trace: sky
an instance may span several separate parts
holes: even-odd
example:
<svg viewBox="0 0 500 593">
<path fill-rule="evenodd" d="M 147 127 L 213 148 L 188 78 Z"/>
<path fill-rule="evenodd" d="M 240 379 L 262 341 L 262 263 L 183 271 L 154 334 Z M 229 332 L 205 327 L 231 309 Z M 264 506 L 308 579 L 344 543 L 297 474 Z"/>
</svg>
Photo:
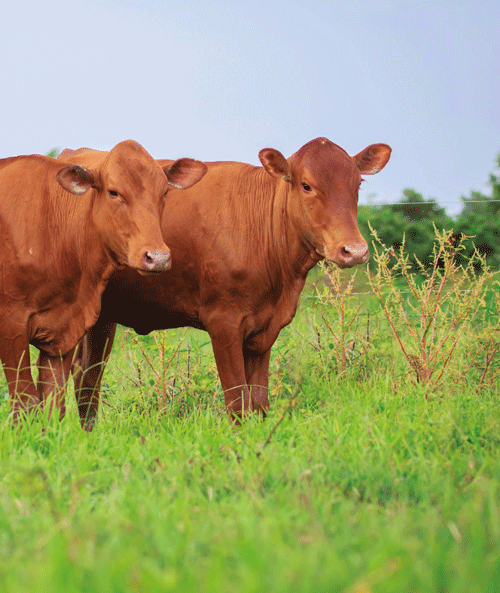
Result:
<svg viewBox="0 0 500 593">
<path fill-rule="evenodd" d="M 3 7 L 0 28 L 0 157 L 85 146 L 107 150 L 123 139 L 136 139 L 156 158 L 192 157 L 207 161 L 228 160 L 259 164 L 258 151 L 265 147 L 278 148 L 287 158 L 313 137 L 325 136 L 353 155 L 372 143 L 387 142 L 394 151 L 385 169 L 362 184 L 360 202 L 395 202 L 408 187 L 443 204 L 452 215 L 460 210 L 460 196 L 469 195 L 471 190 L 488 191 L 487 182 L 500 149 L 500 1 L 494 0 L 227 0 L 46 0 L 37 3 L 18 0 Z"/>
</svg>

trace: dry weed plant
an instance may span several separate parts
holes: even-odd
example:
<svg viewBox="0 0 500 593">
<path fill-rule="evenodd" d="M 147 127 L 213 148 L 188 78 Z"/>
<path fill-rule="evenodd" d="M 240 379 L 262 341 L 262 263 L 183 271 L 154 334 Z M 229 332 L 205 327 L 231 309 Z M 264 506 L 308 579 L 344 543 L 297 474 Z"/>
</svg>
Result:
<svg viewBox="0 0 500 593">
<path fill-rule="evenodd" d="M 477 367 L 479 359 L 484 359 L 479 384 L 483 383 L 498 348 L 498 337 L 493 329 L 498 328 L 499 301 L 495 293 L 496 310 L 493 315 L 487 309 L 486 296 L 492 285 L 493 274 L 486 264 L 485 258 L 475 251 L 469 259 L 464 257 L 465 243 L 470 237 L 455 237 L 452 231 L 439 231 L 435 228 L 436 238 L 432 255 L 425 263 L 416 260 L 418 272 L 411 272 L 410 254 L 406 253 L 404 241 L 399 249 L 385 246 L 378 237 L 376 231 L 371 229 L 374 239 L 374 258 L 376 266 L 369 276 L 370 285 L 378 299 L 396 342 L 410 368 L 409 372 L 417 383 L 423 386 L 426 397 L 441 386 L 446 378 L 455 385 L 466 379 L 471 369 Z M 467 360 L 459 355 L 468 352 Z M 464 264 L 457 264 L 458 255 Z"/>
<path fill-rule="evenodd" d="M 173 399 L 173 391 L 176 375 L 169 372 L 172 362 L 178 354 L 186 334 L 180 339 L 173 353 L 169 352 L 165 342 L 166 334 L 165 330 L 153 332 L 154 349 L 146 348 L 143 343 L 132 330 L 127 329 L 123 332 L 130 337 L 133 343 L 139 350 L 142 355 L 143 360 L 152 372 L 154 378 L 152 387 L 154 392 L 158 393 L 158 403 L 160 411 L 160 415 L 165 415 L 167 410 L 167 403 Z M 140 368 L 138 365 L 137 370 L 140 378 Z"/>
<path fill-rule="evenodd" d="M 336 315 L 335 323 L 326 317 L 322 307 L 319 311 L 320 316 L 328 333 L 330 349 L 335 360 L 338 374 L 344 375 L 350 366 L 357 360 L 362 360 L 370 345 L 370 322 L 369 311 L 366 315 L 366 325 L 361 323 L 362 316 L 361 311 L 363 301 L 352 298 L 357 285 L 356 281 L 358 269 L 354 271 L 346 278 L 341 269 L 334 265 L 323 261 L 321 265 L 325 274 L 326 284 L 318 295 L 322 302 L 326 304 L 329 314 L 333 308 Z M 322 349 L 320 331 L 317 329 L 318 349 Z M 351 304 L 356 301 L 355 307 Z"/>
</svg>

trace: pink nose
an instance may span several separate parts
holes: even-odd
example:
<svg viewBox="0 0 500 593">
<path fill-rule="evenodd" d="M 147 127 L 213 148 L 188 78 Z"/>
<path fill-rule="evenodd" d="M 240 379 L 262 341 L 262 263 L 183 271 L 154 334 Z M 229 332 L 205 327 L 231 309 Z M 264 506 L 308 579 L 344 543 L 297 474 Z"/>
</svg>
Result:
<svg viewBox="0 0 500 593">
<path fill-rule="evenodd" d="M 350 267 L 367 262 L 369 253 L 368 249 L 368 245 L 365 241 L 360 243 L 356 243 L 346 244 L 340 247 L 338 254 L 338 261 L 337 263 L 343 267 Z"/>
<path fill-rule="evenodd" d="M 161 272 L 165 271 L 169 269 L 171 265 L 171 256 L 169 251 L 165 252 L 158 252 L 148 251 L 143 255 L 142 262 L 145 270 L 149 272 Z"/>
</svg>

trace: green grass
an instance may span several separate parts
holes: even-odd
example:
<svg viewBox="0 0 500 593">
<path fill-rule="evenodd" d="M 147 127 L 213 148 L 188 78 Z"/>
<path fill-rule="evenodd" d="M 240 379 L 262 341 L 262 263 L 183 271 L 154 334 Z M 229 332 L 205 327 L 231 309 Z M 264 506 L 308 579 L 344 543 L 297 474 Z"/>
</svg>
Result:
<svg viewBox="0 0 500 593">
<path fill-rule="evenodd" d="M 166 333 L 165 360 L 171 361 L 165 378 L 156 376 L 129 334 L 120 333 L 105 380 L 103 406 L 95 431 L 89 435 L 80 429 L 72 396 L 64 422 L 33 420 L 16 429 L 11 424 L 7 402 L 0 405 L 0 591 L 5 592 L 143 592 L 335 592 L 368 593 L 415 592 L 492 593 L 500 589 L 500 417 L 497 379 L 486 383 L 478 393 L 473 381 L 457 384 L 451 375 L 445 389 L 426 399 L 412 379 L 383 322 L 372 323 L 368 348 L 352 347 L 348 367 L 341 373 L 321 317 L 322 305 L 305 299 L 296 321 L 282 333 L 274 349 L 271 370 L 272 411 L 264 423 L 252 418 L 238 430 L 231 427 L 225 416 L 207 334 L 174 330 Z M 151 336 L 141 340 L 141 347 L 154 368 L 158 368 L 158 345 Z M 360 312 L 376 314 L 370 300 Z M 361 322 L 353 332 L 366 336 L 366 328 Z"/>
</svg>

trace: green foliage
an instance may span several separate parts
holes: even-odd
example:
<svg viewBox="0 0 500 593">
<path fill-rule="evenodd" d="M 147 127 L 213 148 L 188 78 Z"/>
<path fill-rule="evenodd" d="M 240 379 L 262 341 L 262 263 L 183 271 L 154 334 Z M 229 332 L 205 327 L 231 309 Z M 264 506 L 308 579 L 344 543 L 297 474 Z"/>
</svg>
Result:
<svg viewBox="0 0 500 593">
<path fill-rule="evenodd" d="M 415 257 L 409 262 L 413 270 L 419 270 L 417 259 L 425 265 L 430 265 L 430 260 L 433 250 L 433 245 L 435 238 L 435 227 L 440 230 L 450 230 L 453 226 L 453 221 L 446 213 L 445 209 L 438 206 L 434 199 L 424 199 L 422 195 L 411 189 L 405 189 L 399 203 L 395 205 L 359 206 L 358 213 L 359 226 L 362 233 L 365 237 L 370 237 L 370 227 L 374 228 L 382 243 L 397 250 L 405 243 L 407 249 Z M 373 252 L 371 252 L 371 264 L 374 260 Z"/>
<path fill-rule="evenodd" d="M 456 220 L 455 227 L 459 232 L 474 237 L 474 243 L 480 253 L 487 257 L 488 264 L 496 269 L 500 269 L 500 176 L 492 172 L 489 179 L 489 184 L 491 188 L 491 195 L 485 195 L 480 192 L 472 191 L 470 197 L 462 197 L 463 208 Z M 500 169 L 500 152 L 496 160 L 496 168 Z M 468 254 L 472 253 L 470 248 Z"/>
</svg>

